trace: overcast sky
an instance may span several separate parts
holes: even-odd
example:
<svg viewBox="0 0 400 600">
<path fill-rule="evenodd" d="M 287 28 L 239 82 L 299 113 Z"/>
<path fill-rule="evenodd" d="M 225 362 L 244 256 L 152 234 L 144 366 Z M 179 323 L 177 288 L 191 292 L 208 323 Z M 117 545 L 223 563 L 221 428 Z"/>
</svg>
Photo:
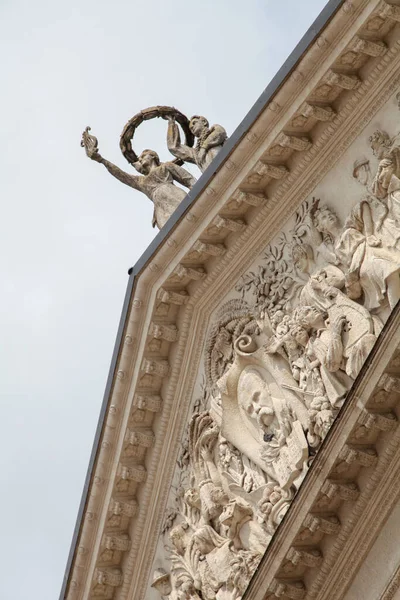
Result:
<svg viewBox="0 0 400 600">
<path fill-rule="evenodd" d="M 1 313 L 2 326 L 1 367 L 0 504 L 2 519 L 0 555 L 0 600 L 55 600 L 59 594 L 108 371 L 127 282 L 127 269 L 135 263 L 156 233 L 151 227 L 152 205 L 146 197 L 114 180 L 100 164 L 89 161 L 79 143 L 84 126 L 91 125 L 103 155 L 127 170 L 131 169 L 119 151 L 119 136 L 126 121 L 141 109 L 158 104 L 173 105 L 186 114 L 203 114 L 213 123 L 221 123 L 231 134 L 325 4 L 325 0 L 146 0 L 62 0 L 0 0 L 0 48 L 2 59 L 2 93 L 0 97 L 1 141 Z M 142 124 L 135 139 L 135 149 L 154 148 L 165 159 L 165 120 Z"/>
</svg>

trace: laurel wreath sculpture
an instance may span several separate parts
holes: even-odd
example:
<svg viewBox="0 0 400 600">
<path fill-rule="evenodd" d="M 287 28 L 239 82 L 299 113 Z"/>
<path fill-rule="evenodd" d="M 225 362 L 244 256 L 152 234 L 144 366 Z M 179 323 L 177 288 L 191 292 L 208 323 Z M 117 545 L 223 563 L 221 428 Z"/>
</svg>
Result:
<svg viewBox="0 0 400 600">
<path fill-rule="evenodd" d="M 156 106 L 144 109 L 138 113 L 128 121 L 123 130 L 120 137 L 120 147 L 122 152 L 128 163 L 133 164 L 138 160 L 138 156 L 133 149 L 132 142 L 135 132 L 138 126 L 145 121 L 160 117 L 164 118 L 169 116 L 174 117 L 177 122 L 181 126 L 185 136 L 185 145 L 192 147 L 194 143 L 194 137 L 189 128 L 189 121 L 187 117 L 179 111 L 173 107 L 163 106 Z M 175 159 L 173 162 L 179 165 L 183 165 L 182 159 Z"/>
</svg>

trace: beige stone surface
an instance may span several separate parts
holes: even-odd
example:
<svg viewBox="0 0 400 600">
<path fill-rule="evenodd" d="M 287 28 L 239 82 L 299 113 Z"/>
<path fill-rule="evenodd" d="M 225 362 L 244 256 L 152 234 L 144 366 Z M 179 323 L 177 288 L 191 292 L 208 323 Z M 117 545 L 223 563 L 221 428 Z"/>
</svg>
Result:
<svg viewBox="0 0 400 600">
<path fill-rule="evenodd" d="M 67 593 L 68 600 L 103 598 L 158 600 L 161 592 L 174 598 L 235 599 L 243 595 L 256 566 L 260 565 L 246 593 L 248 598 L 343 598 L 362 565 L 399 498 L 398 370 L 399 315 L 392 311 L 398 298 L 398 155 L 400 63 L 399 7 L 383 2 L 358 0 L 344 4 L 271 101 L 135 281 L 100 447 Z M 169 585 L 152 585 L 162 568 Z"/>
<path fill-rule="evenodd" d="M 365 600 L 375 600 L 385 596 L 384 593 L 390 583 L 400 564 L 400 549 L 399 545 L 400 533 L 400 502 L 398 502 L 383 527 L 364 561 L 362 566 L 350 587 L 343 600 L 358 600 L 362 598 Z M 393 595 L 393 600 L 399 597 L 400 589 Z M 398 579 L 397 587 L 400 588 L 400 576 L 396 578 Z"/>
</svg>

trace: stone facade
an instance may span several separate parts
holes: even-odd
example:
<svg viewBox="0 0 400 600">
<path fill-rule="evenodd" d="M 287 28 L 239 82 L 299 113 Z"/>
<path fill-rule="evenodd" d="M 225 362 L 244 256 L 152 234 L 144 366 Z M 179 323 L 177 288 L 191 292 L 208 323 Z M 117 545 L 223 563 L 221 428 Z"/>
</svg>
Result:
<svg viewBox="0 0 400 600">
<path fill-rule="evenodd" d="M 386 519 L 399 534 L 398 422 L 400 407 L 400 226 L 400 5 L 379 0 L 341 2 L 257 118 L 226 155 L 132 283 L 122 337 L 94 467 L 64 597 L 69 600 L 107 599 L 134 600 L 215 600 L 298 598 L 396 598 L 400 557 L 394 545 L 373 586 L 365 584 L 387 541 Z M 173 121 L 169 123 L 169 146 L 185 161 Z M 185 159 L 203 165 L 195 155 Z"/>
</svg>

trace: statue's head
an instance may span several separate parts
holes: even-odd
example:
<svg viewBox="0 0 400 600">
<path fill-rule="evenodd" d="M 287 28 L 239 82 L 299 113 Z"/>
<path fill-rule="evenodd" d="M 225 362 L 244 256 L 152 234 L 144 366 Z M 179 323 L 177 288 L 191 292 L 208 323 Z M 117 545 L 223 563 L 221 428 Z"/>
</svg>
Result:
<svg viewBox="0 0 400 600">
<path fill-rule="evenodd" d="M 316 210 L 313 217 L 313 221 L 314 225 L 319 232 L 324 233 L 331 233 L 335 229 L 338 224 L 338 219 L 335 213 L 324 205 Z"/>
<path fill-rule="evenodd" d="M 275 330 L 278 325 L 283 319 L 285 315 L 285 313 L 281 310 L 276 310 L 271 316 L 270 318 L 272 326 Z"/>
<path fill-rule="evenodd" d="M 368 183 L 370 175 L 370 164 L 369 160 L 364 157 L 361 157 L 354 162 L 353 167 L 353 177 L 362 185 L 366 186 Z"/>
<path fill-rule="evenodd" d="M 149 173 L 153 165 L 157 166 L 160 164 L 160 160 L 158 154 L 152 150 L 147 149 L 142 152 L 138 158 L 138 162 L 139 162 L 141 167 L 141 171 L 145 174 Z"/>
<path fill-rule="evenodd" d="M 298 271 L 305 273 L 309 270 L 309 266 L 310 262 L 313 262 L 313 251 L 312 247 L 308 244 L 296 244 L 292 250 L 292 256 L 294 265 Z"/>
<path fill-rule="evenodd" d="M 291 334 L 292 336 L 298 344 L 305 347 L 307 344 L 309 340 L 309 336 L 307 330 L 302 326 L 298 323 L 294 323 L 291 329 Z"/>
<path fill-rule="evenodd" d="M 189 126 L 189 127 L 191 131 L 196 137 L 200 137 L 204 131 L 204 130 L 208 129 L 209 125 L 208 121 L 205 117 L 197 115 L 195 115 L 190 119 Z"/>
<path fill-rule="evenodd" d="M 374 155 L 379 159 L 382 159 L 390 148 L 391 144 L 391 139 L 389 135 L 385 132 L 380 130 L 376 130 L 369 138 L 369 143 Z"/>
<path fill-rule="evenodd" d="M 195 488 L 190 488 L 184 493 L 184 498 L 188 505 L 194 508 L 196 508 L 200 509 L 201 507 L 201 503 L 199 493 Z"/>
<path fill-rule="evenodd" d="M 214 549 L 222 546 L 226 540 L 219 535 L 212 527 L 208 525 L 204 525 L 196 530 L 192 538 L 197 548 L 202 555 L 206 555 L 213 551 Z"/>
<path fill-rule="evenodd" d="M 185 527 L 183 523 L 181 523 L 176 526 L 172 528 L 169 535 L 172 543 L 176 550 L 180 555 L 184 554 L 186 547 L 186 540 Z"/>
<path fill-rule="evenodd" d="M 323 439 L 324 439 L 328 432 L 332 424 L 333 424 L 334 418 L 333 412 L 329 409 L 323 409 L 317 413 L 315 420 L 315 430 L 318 435 Z"/>
<path fill-rule="evenodd" d="M 224 490 L 220 487 L 214 487 L 210 492 L 210 496 L 212 501 L 217 505 L 219 506 L 223 506 L 228 503 L 229 499 L 227 495 Z"/>
<path fill-rule="evenodd" d="M 170 578 L 170 575 L 162 568 L 160 568 L 155 570 L 153 577 L 153 581 L 151 587 L 155 588 L 163 596 L 167 596 L 171 593 L 172 589 Z"/>
<path fill-rule="evenodd" d="M 255 420 L 259 426 L 261 430 L 266 431 L 275 419 L 275 414 L 270 390 L 265 381 L 263 380 L 261 375 L 257 370 L 247 366 L 246 369 L 241 373 L 238 385 L 238 397 L 239 405 L 247 414 L 250 418 Z"/>
<path fill-rule="evenodd" d="M 293 319 L 296 324 L 308 331 L 312 329 L 317 329 L 324 324 L 323 313 L 319 309 L 314 306 L 300 306 L 295 309 L 293 315 Z"/>
</svg>

